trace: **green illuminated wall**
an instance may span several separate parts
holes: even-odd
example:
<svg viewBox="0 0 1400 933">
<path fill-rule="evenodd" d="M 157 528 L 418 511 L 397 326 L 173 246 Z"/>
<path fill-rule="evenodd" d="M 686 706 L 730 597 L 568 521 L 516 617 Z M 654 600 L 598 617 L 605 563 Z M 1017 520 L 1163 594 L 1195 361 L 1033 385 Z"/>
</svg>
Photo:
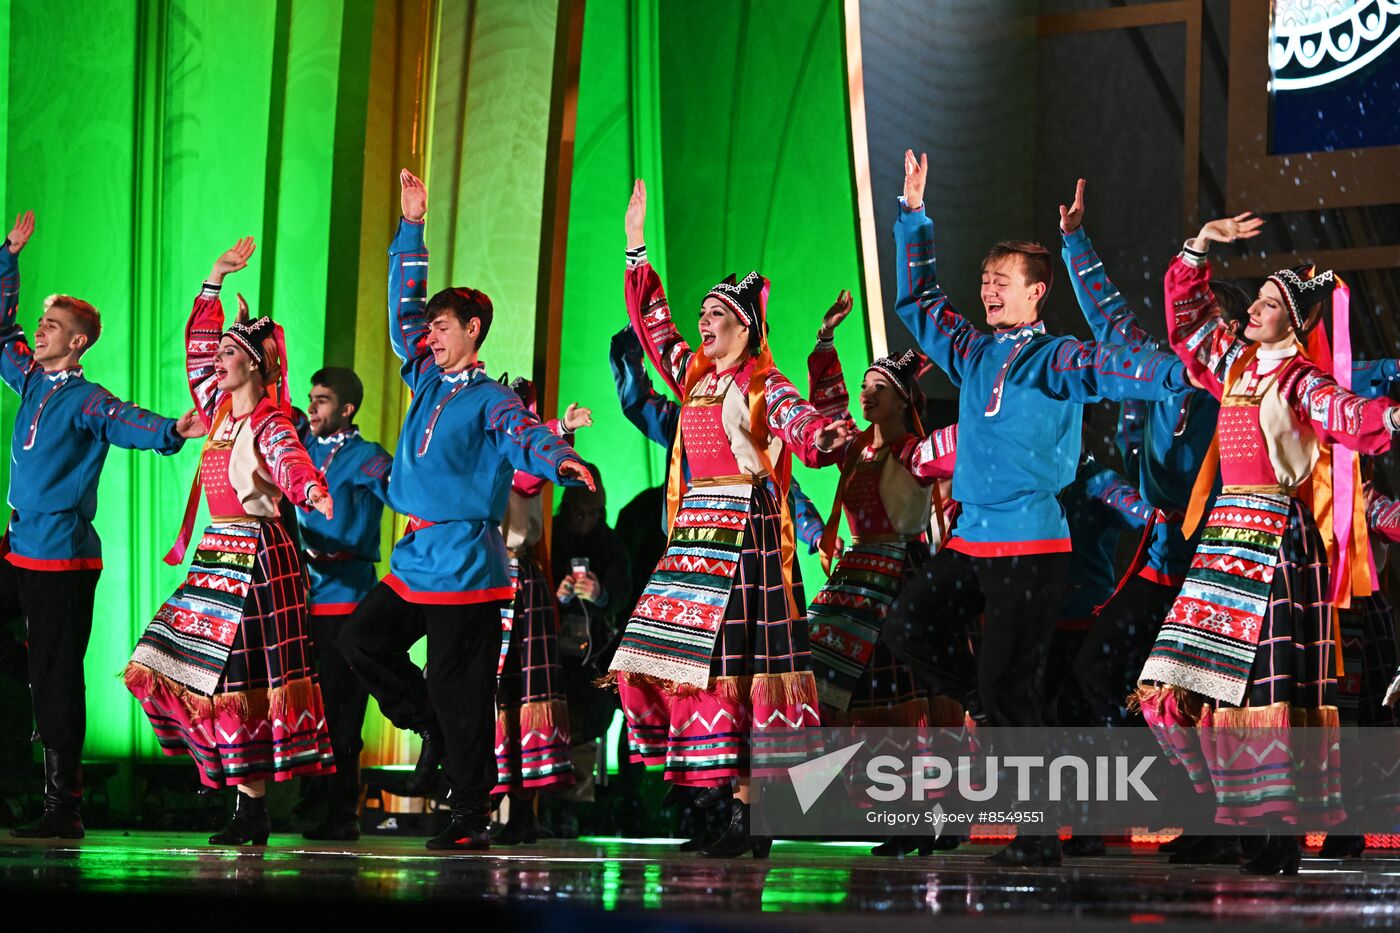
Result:
<svg viewBox="0 0 1400 933">
<path fill-rule="evenodd" d="M 856 310 L 837 336 L 849 382 L 857 386 L 868 356 L 859 273 L 849 150 L 840 3 L 653 2 L 625 3 L 589 3 L 585 20 L 566 286 L 561 400 L 578 398 L 594 404 L 596 428 L 578 439 L 581 451 L 599 462 L 607 479 L 612 515 L 646 484 L 660 483 L 664 452 L 645 443 L 615 410 L 606 359 L 609 336 L 627 322 L 622 302 L 623 215 L 633 175 L 645 176 L 648 187 L 647 251 L 661 273 L 679 326 L 693 339 L 699 298 L 726 273 L 757 269 L 771 279 L 770 339 L 777 364 L 806 394 L 806 362 L 820 317 L 843 287 L 856 293 Z M 829 507 L 837 479 L 834 469 L 818 473 L 798 466 L 794 473 L 824 514 Z M 802 563 L 810 597 L 823 578 L 816 560 Z"/>
<path fill-rule="evenodd" d="M 432 195 L 428 231 L 436 285 L 471 284 L 493 295 L 498 317 L 484 355 L 492 373 L 530 371 L 549 309 L 540 281 L 545 193 L 556 166 L 546 164 L 552 92 L 556 91 L 558 0 L 258 0 L 145 0 L 141 2 L 0 0 L 0 163 L 6 217 L 33 206 L 38 230 L 23 256 L 22 323 L 32 328 L 42 296 L 61 290 L 90 299 L 104 314 L 104 336 L 85 361 L 89 375 L 119 395 L 173 416 L 187 408 L 180 333 L 193 296 L 214 258 L 241 234 L 259 238 L 253 263 L 227 283 L 288 328 L 294 399 L 303 398 L 310 373 L 324 363 L 353 364 L 367 383 L 362 429 L 391 450 L 407 398 L 384 335 L 384 253 L 397 216 L 397 168 L 423 172 Z M 609 336 L 622 325 L 622 215 L 633 176 L 646 177 L 651 195 L 648 244 L 688 334 L 699 297 L 723 274 L 757 268 L 772 279 L 772 340 L 778 364 L 801 386 L 817 320 L 839 289 L 859 285 L 847 135 L 841 5 L 833 0 L 778 4 L 715 0 L 587 0 L 578 88 L 558 398 L 593 406 L 596 426 L 579 436 L 580 449 L 605 470 L 613 514 L 644 486 L 660 481 L 664 453 L 638 436 L 617 412 L 606 360 Z M 176 530 L 198 453 L 193 445 L 176 459 L 113 450 L 102 480 L 98 523 L 106 558 L 87 666 L 90 757 L 156 756 L 149 728 L 118 677 L 135 639 L 184 572 L 159 562 Z M 373 716 L 365 731 L 373 761 L 404 760 L 411 745 Z M 860 294 L 856 314 L 839 335 L 853 383 L 867 358 Z M 798 469 L 800 479 L 825 511 L 836 477 Z M 0 443 L 8 444 L 17 400 L 0 397 Z M 821 572 L 807 560 L 809 590 Z M 0 482 L 8 483 L 8 458 L 0 458 Z"/>
</svg>

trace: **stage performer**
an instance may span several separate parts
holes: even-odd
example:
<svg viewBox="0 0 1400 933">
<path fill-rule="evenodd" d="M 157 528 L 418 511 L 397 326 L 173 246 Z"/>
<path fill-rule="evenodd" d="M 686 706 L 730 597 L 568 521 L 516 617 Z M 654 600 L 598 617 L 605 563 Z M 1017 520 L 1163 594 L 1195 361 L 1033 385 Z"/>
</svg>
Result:
<svg viewBox="0 0 1400 933">
<path fill-rule="evenodd" d="M 239 320 L 227 328 L 219 295 L 224 277 L 244 268 L 255 248 L 252 238 L 244 238 L 216 260 L 194 303 L 185 334 L 187 375 L 192 397 L 208 429 L 197 477 L 190 491 L 179 539 L 164 560 L 174 566 L 182 562 L 193 530 L 201 485 L 207 498 L 211 521 L 197 545 L 185 582 L 164 603 L 138 641 L 125 673 L 125 683 L 147 714 L 166 755 L 190 754 L 206 787 L 235 786 L 237 802 L 230 822 L 209 843 L 265 845 L 271 827 L 264 800 L 266 781 L 330 773 L 333 757 L 311 650 L 305 584 L 296 549 L 279 516 L 282 495 L 331 519 L 332 501 L 322 477 L 296 435 L 287 387 L 285 342 L 280 327 L 265 317 L 249 320 L 241 296 Z"/>
<path fill-rule="evenodd" d="M 81 755 L 86 731 L 84 658 L 92 627 L 95 590 L 102 567 L 102 545 L 94 528 L 99 478 L 110 446 L 172 454 L 180 450 L 185 439 L 202 435 L 205 428 L 192 410 L 176 422 L 119 400 L 103 387 L 87 380 L 80 360 L 101 335 L 100 315 L 90 303 L 64 294 L 46 298 L 31 348 L 17 319 L 20 289 L 18 255 L 34 232 L 33 211 L 18 216 L 0 252 L 0 378 L 21 397 L 12 437 L 8 532 L 0 545 L 0 591 L 26 620 L 29 682 L 37 734 L 44 751 L 45 790 L 43 815 L 10 833 L 21 838 L 83 838 Z"/>
<path fill-rule="evenodd" d="M 991 333 L 979 331 L 952 307 L 937 280 L 932 222 L 923 211 L 928 159 L 906 152 L 904 197 L 895 227 L 898 294 L 896 310 L 920 346 L 959 388 L 959 456 L 953 479 L 953 496 L 963 509 L 945 551 L 963 558 L 930 561 L 906 590 L 910 607 L 924 602 L 918 590 L 947 594 L 970 573 L 985 603 L 985 623 L 976 660 L 976 695 L 988 726 L 1034 726 L 1042 723 L 1046 653 L 1053 633 L 1070 549 L 1068 527 L 1057 494 L 1072 481 L 1079 460 L 1081 404 L 1108 398 L 1164 399 L 1187 386 L 1182 365 L 1166 354 L 1048 335 L 1039 315 L 1053 278 L 1049 253 L 1037 243 L 1013 242 L 997 244 L 983 262 L 981 295 Z M 929 627 L 943 625 L 925 613 L 900 611 L 885 624 L 896 656 L 917 658 L 943 649 L 929 641 Z M 990 859 L 999 865 L 1059 864 L 1059 838 L 1022 836 Z"/>
<path fill-rule="evenodd" d="M 393 459 L 380 445 L 364 438 L 354 423 L 364 396 L 363 382 L 351 368 L 325 367 L 312 376 L 307 414 L 311 436 L 306 445 L 314 465 L 323 474 L 336 507 L 333 520 L 315 511 L 298 511 L 303 551 L 308 566 L 310 623 L 327 722 L 335 758 L 335 774 L 328 779 L 328 810 L 321 822 L 302 833 L 306 839 L 350 841 L 359 838 L 360 756 L 368 693 L 348 665 L 337 641 L 351 613 L 377 583 L 375 564 L 379 561 L 381 524 Z"/>
<path fill-rule="evenodd" d="M 629 317 L 654 367 L 683 405 L 670 471 L 670 541 L 628 624 L 611 666 L 638 758 L 665 766 L 666 780 L 692 786 L 721 786 L 739 780 L 728 828 L 701 854 L 728 858 L 752 849 L 756 857 L 767 856 L 769 842 L 750 838 L 748 777 L 752 766 L 780 768 L 789 760 L 771 750 L 804 727 L 818 725 L 817 705 L 791 521 L 785 501 L 792 451 L 809 465 L 821 462 L 850 433 L 848 425 L 821 416 L 774 366 L 766 338 L 767 280 L 756 272 L 720 281 L 704 298 L 700 313 L 701 347 L 693 350 L 676 329 L 657 273 L 647 260 L 644 242 L 645 186 L 637 180 L 626 215 L 627 248 L 626 299 Z M 682 454 L 691 477 L 682 498 Z"/>
<path fill-rule="evenodd" d="M 432 783 L 438 763 L 445 760 L 451 800 L 451 822 L 426 843 L 429 849 L 487 849 L 490 793 L 496 782 L 493 749 L 497 665 L 500 658 L 502 607 L 514 597 L 506 546 L 500 532 L 514 472 L 520 470 L 560 483 L 593 485 L 578 453 L 538 422 L 512 390 L 487 376 L 477 355 L 494 319 L 490 298 L 473 288 L 449 287 L 427 298 L 428 253 L 422 237 L 428 196 L 422 181 L 405 169 L 400 175 L 402 218 L 390 248 L 388 303 L 391 346 L 403 363 L 399 373 L 413 394 L 400 436 L 389 488 L 389 505 L 409 518 L 407 533 L 394 545 L 389 573 L 359 604 L 339 640 L 349 664 L 394 725 L 425 737 L 415 776 L 424 788 Z M 409 658 L 410 646 L 427 637 L 427 675 Z"/>
<path fill-rule="evenodd" d="M 538 840 L 536 793 L 565 788 L 574 784 L 569 713 L 559 652 L 559 609 L 548 571 L 550 561 L 544 549 L 544 495 L 549 482 L 530 473 L 515 471 L 501 530 L 508 550 L 514 598 L 502 611 L 503 641 L 498 673 L 495 749 L 497 780 L 492 795 L 509 795 L 509 819 L 491 839 L 498 845 L 530 844 Z M 563 418 L 549 420 L 544 426 L 572 446 L 574 431 L 592 424 L 591 410 L 570 403 Z M 535 385 L 522 377 L 510 385 L 530 411 L 536 411 Z"/>
<path fill-rule="evenodd" d="M 1261 285 L 1242 336 L 1225 322 L 1210 291 L 1209 244 L 1256 237 L 1264 221 L 1244 214 L 1207 223 L 1166 270 L 1165 291 L 1169 340 L 1196 380 L 1221 402 L 1216 446 L 1222 490 L 1211 510 L 1185 583 L 1161 628 L 1140 676 L 1136 700 L 1168 752 L 1188 766 L 1201 789 L 1214 785 L 1217 823 L 1271 827 L 1270 841 L 1240 869 L 1251 874 L 1297 873 L 1300 849 L 1290 824 L 1336 825 L 1343 817 L 1335 739 L 1338 726 L 1335 635 L 1331 602 L 1371 591 L 1365 548 L 1364 504 L 1357 472 L 1332 444 L 1374 454 L 1386 450 L 1399 423 L 1395 406 L 1387 400 L 1367 400 L 1344 389 L 1328 374 L 1334 362 L 1322 328 L 1316 326 L 1337 278 L 1330 272 L 1283 269 Z M 1269 752 L 1250 766 L 1250 781 L 1243 785 L 1223 761 L 1231 740 L 1267 735 Z M 1214 456 L 1206 459 L 1184 530 L 1190 531 L 1218 465 Z M 1312 504 L 1326 505 L 1327 530 L 1320 534 Z M 1293 742 L 1293 726 L 1306 726 L 1309 742 Z M 1192 724 L 1204 727 L 1193 749 Z M 1329 581 L 1329 546 L 1335 555 Z"/>
</svg>

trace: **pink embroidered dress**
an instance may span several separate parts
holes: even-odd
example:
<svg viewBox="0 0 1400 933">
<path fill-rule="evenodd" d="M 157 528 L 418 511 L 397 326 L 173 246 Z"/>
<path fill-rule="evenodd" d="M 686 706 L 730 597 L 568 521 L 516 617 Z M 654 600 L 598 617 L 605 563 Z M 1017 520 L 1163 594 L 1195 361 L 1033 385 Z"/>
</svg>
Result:
<svg viewBox="0 0 1400 933">
<path fill-rule="evenodd" d="M 225 321 L 217 289 L 206 285 L 196 300 L 186 333 L 188 379 L 195 404 L 209 429 L 200 463 L 199 476 L 212 521 L 199 541 L 185 581 L 160 608 L 137 645 L 125 674 L 126 685 L 143 707 L 166 755 L 190 754 L 204 783 L 212 787 L 327 773 L 335 770 L 309 636 L 306 585 L 295 548 L 278 515 L 283 494 L 306 508 L 310 489 L 326 483 L 300 442 L 288 416 L 266 396 L 247 415 L 233 416 L 231 398 L 217 389 L 213 366 Z"/>
<path fill-rule="evenodd" d="M 1219 824 L 1248 825 L 1265 818 L 1324 828 L 1343 819 L 1335 735 L 1338 726 L 1335 629 L 1329 600 L 1327 551 L 1308 503 L 1318 495 L 1315 470 L 1328 445 L 1341 444 L 1366 453 L 1380 453 L 1390 445 L 1386 400 L 1368 400 L 1345 390 L 1294 346 L 1272 352 L 1247 346 L 1224 321 L 1211 295 L 1209 265 L 1184 254 L 1166 272 L 1166 299 L 1171 344 L 1198 382 L 1221 401 L 1217 437 L 1222 490 L 1210 512 L 1186 580 L 1161 629 L 1142 672 L 1136 700 L 1170 756 L 1186 766 L 1202 792 L 1213 784 Z M 1241 749 L 1244 735 L 1268 736 L 1258 750 Z M 1299 740 L 1290 739 L 1292 728 L 1309 726 Z M 1185 726 L 1202 726 L 1195 738 Z"/>
<path fill-rule="evenodd" d="M 672 516 L 668 546 L 630 618 L 611 667 L 627 722 L 634 759 L 664 767 L 666 780 L 693 786 L 715 785 L 751 772 L 780 769 L 805 755 L 801 729 L 819 724 L 799 571 L 793 556 L 792 528 L 781 503 L 786 494 L 789 450 L 810 466 L 822 460 L 814 438 L 831 421 L 821 415 L 767 359 L 746 359 L 737 369 L 718 371 L 713 365 L 686 378 L 695 353 L 675 328 L 658 275 L 643 256 L 629 258 L 625 296 L 633 327 L 662 378 L 682 402 L 676 452 L 673 456 Z M 768 442 L 755 437 L 754 407 L 762 413 Z M 690 471 L 688 486 L 680 496 L 680 456 Z"/>
</svg>

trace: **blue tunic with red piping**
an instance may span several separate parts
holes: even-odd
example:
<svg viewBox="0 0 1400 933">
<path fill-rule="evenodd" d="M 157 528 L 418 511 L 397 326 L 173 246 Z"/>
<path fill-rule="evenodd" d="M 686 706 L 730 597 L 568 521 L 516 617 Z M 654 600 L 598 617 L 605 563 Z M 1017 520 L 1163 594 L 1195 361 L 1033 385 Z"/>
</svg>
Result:
<svg viewBox="0 0 1400 933">
<path fill-rule="evenodd" d="M 310 582 L 309 603 L 312 615 L 338 615 L 350 613 L 378 582 L 374 566 L 380 558 L 380 533 L 383 508 L 387 500 L 392 459 L 379 444 L 363 439 L 355 427 L 324 438 L 308 437 L 304 444 L 315 466 L 323 472 L 334 504 L 334 519 L 327 519 L 317 511 L 298 511 L 303 546 L 307 553 Z"/>
<path fill-rule="evenodd" d="M 560 477 L 559 468 L 567 460 L 583 461 L 569 445 L 545 428 L 512 390 L 487 376 L 480 362 L 461 371 L 443 372 L 424 343 L 429 329 L 426 318 L 428 259 L 422 224 L 402 220 L 389 252 L 389 328 L 392 347 L 402 362 L 401 375 L 413 394 L 399 439 L 388 489 L 388 505 L 410 518 L 408 532 L 395 544 L 385 582 L 406 601 L 423 604 L 467 604 L 511 599 L 514 595 L 506 547 L 500 530 L 516 469 L 562 485 L 582 485 L 577 479 Z"/>
<path fill-rule="evenodd" d="M 1188 385 L 1184 371 L 1172 354 L 1118 344 L 1101 344 L 1048 335 L 1041 323 L 990 333 L 979 331 L 953 308 L 937 281 L 933 225 L 922 208 L 911 212 L 903 203 L 895 227 L 898 296 L 895 309 L 920 346 L 960 389 L 958 457 L 951 494 L 963 507 L 947 546 L 963 553 L 984 557 L 1070 552 L 1069 526 L 1056 495 L 1073 480 L 1080 457 L 1081 404 L 1105 399 L 1166 399 Z"/>
<path fill-rule="evenodd" d="M 47 373 L 34 360 L 23 331 L 16 321 L 20 283 L 17 256 L 0 246 L 0 378 L 21 397 L 12 440 L 9 503 L 12 509 L 6 558 L 14 566 L 38 570 L 101 569 L 101 542 L 93 526 L 100 474 L 110 446 L 175 454 L 184 444 L 174 421 L 120 400 L 98 384 L 86 381 L 81 367 Z"/>
</svg>

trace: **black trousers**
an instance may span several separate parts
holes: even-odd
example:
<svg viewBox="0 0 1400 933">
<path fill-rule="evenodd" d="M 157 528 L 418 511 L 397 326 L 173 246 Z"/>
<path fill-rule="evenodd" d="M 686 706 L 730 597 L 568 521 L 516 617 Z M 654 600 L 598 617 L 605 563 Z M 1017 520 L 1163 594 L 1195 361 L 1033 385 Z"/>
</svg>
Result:
<svg viewBox="0 0 1400 933">
<path fill-rule="evenodd" d="M 345 774 L 357 768 L 363 745 L 362 732 L 369 691 L 352 670 L 339 644 L 339 638 L 352 615 L 347 613 L 334 615 L 311 615 L 310 620 L 312 637 L 317 657 L 317 666 L 327 724 L 338 774 Z"/>
<path fill-rule="evenodd" d="M 1073 664 L 1074 674 L 1080 683 L 1094 726 L 1126 725 L 1138 717 L 1128 715 L 1126 699 L 1133 690 L 1160 628 L 1179 590 L 1138 576 L 1128 581 L 1123 590 L 1093 623 Z"/>
<path fill-rule="evenodd" d="M 882 639 L 899 659 L 909 665 L 929 690 L 962 700 L 979 720 L 993 726 L 1034 726 L 1043 724 L 1046 660 L 1057 617 L 1069 554 L 1043 554 L 988 558 L 970 557 L 944 549 L 916 573 L 894 603 L 882 628 Z M 979 612 L 983 617 L 980 633 L 976 621 Z"/>
<path fill-rule="evenodd" d="M 381 581 L 359 605 L 341 632 L 339 644 L 347 663 L 397 728 L 420 731 L 437 725 L 446 745 L 446 769 L 455 800 L 470 806 L 486 804 L 497 779 L 494 753 L 496 674 L 501 642 L 501 601 L 466 605 L 428 605 L 409 603 Z M 427 637 L 427 675 L 409 658 L 409 648 L 423 637 Z"/>
<path fill-rule="evenodd" d="M 26 620 L 28 651 L 28 675 L 37 731 L 44 747 L 80 755 L 85 738 L 86 718 L 84 660 L 92 628 L 95 591 L 101 570 L 77 570 L 43 571 L 18 568 L 0 557 L 0 610 L 10 616 L 17 610 Z"/>
</svg>

